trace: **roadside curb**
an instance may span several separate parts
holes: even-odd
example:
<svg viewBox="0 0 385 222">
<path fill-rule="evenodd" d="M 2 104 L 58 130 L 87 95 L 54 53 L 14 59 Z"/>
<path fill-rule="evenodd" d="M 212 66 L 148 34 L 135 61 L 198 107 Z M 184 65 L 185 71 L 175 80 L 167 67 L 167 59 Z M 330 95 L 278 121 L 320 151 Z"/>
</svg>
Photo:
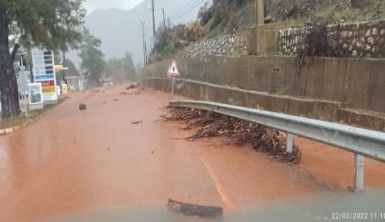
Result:
<svg viewBox="0 0 385 222">
<path fill-rule="evenodd" d="M 10 134 L 20 129 L 21 128 L 23 127 L 19 125 L 20 126 L 10 127 L 12 128 L 1 129 L 0 131 L 0 135 L 3 135 Z"/>
<path fill-rule="evenodd" d="M 38 120 L 43 117 L 52 110 L 50 109 L 49 109 L 44 112 L 43 112 L 39 115 L 32 119 L 29 119 L 25 121 L 25 122 L 20 125 L 19 125 L 12 127 L 4 129 L 0 129 L 0 136 L 7 135 L 17 131 L 26 127 L 33 122 Z"/>
<path fill-rule="evenodd" d="M 23 124 L 8 128 L 4 129 L 0 129 L 0 136 L 3 135 L 5 135 L 10 134 L 19 130 L 26 127 L 31 123 L 35 121 L 35 119 L 30 119 L 23 123 Z"/>
</svg>

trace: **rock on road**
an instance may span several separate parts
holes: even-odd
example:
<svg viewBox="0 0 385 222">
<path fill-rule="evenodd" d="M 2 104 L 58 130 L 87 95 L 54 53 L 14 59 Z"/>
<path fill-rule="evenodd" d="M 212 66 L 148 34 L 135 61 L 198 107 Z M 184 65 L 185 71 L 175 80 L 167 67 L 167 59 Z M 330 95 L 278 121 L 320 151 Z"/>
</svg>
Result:
<svg viewBox="0 0 385 222">
<path fill-rule="evenodd" d="M 48 112 L 41 118 L 25 128 L 10 135 L 0 137 L 0 221 L 44 221 L 48 219 L 72 215 L 94 209 L 110 209 L 114 208 L 137 209 L 163 208 L 169 198 L 192 203 L 223 206 L 226 213 L 240 210 L 250 205 L 301 197 L 309 194 L 331 192 L 339 188 L 327 185 L 311 176 L 300 167 L 280 163 L 270 160 L 263 154 L 254 151 L 247 147 L 238 147 L 227 145 L 220 139 L 204 139 L 194 142 L 175 139 L 188 135 L 192 132 L 179 130 L 179 123 L 158 121 L 168 101 L 166 94 L 146 89 L 139 95 L 131 94 L 122 86 L 113 88 L 71 94 L 69 99 Z M 87 111 L 78 111 L 79 102 L 87 105 Z"/>
</svg>

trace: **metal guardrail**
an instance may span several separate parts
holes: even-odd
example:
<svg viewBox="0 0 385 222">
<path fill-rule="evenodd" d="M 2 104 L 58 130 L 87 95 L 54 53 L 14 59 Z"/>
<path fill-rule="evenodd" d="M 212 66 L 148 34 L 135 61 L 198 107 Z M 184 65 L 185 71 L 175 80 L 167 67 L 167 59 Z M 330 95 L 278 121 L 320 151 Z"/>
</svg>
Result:
<svg viewBox="0 0 385 222">
<path fill-rule="evenodd" d="M 345 150 L 355 153 L 355 185 L 356 191 L 362 190 L 364 185 L 363 177 L 364 165 L 364 156 L 365 156 L 385 162 L 385 133 L 376 131 L 359 128 L 351 126 L 334 123 L 297 116 L 254 109 L 212 102 L 202 101 L 174 101 L 170 102 L 170 106 L 175 107 L 186 107 L 210 111 L 253 122 L 287 132 L 289 134 L 288 138 L 293 138 L 290 134 L 294 134 L 303 137 L 318 141 L 339 147 Z M 292 144 L 291 140 L 286 144 Z"/>
</svg>

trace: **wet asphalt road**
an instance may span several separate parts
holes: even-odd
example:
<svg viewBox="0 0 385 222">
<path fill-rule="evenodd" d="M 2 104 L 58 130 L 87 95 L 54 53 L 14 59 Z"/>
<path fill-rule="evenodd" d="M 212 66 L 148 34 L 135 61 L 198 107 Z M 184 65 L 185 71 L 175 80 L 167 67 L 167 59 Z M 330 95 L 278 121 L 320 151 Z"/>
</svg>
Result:
<svg viewBox="0 0 385 222">
<path fill-rule="evenodd" d="M 299 167 L 275 162 L 247 147 L 236 147 L 224 144 L 220 139 L 203 139 L 197 142 L 193 142 L 177 139 L 193 133 L 179 129 L 179 123 L 174 123 L 158 121 L 168 100 L 167 95 L 146 89 L 139 95 L 131 94 L 123 86 L 110 89 L 71 94 L 70 98 L 27 127 L 13 134 L 0 137 L 0 221 L 44 221 L 50 219 L 64 217 L 95 209 L 161 209 L 169 198 L 194 203 L 223 206 L 226 213 L 239 211 L 252 205 L 283 201 L 305 196 L 309 194 L 325 194 L 334 192 L 339 189 L 319 181 Z M 80 102 L 87 104 L 87 111 L 82 112 L 77 109 Z M 138 124 L 131 124 L 132 121 L 143 121 Z"/>
</svg>

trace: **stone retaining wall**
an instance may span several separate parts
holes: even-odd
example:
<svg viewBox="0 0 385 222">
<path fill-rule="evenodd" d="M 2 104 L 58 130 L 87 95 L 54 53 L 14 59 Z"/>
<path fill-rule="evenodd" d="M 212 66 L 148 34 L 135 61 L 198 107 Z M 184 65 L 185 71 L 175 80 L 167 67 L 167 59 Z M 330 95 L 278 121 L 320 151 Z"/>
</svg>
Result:
<svg viewBox="0 0 385 222">
<path fill-rule="evenodd" d="M 237 33 L 235 34 L 231 34 L 219 36 L 201 41 L 196 43 L 191 44 L 185 48 L 179 53 L 179 57 L 186 58 L 202 57 L 210 55 L 244 55 L 248 54 L 248 49 L 249 41 L 246 33 Z"/>
<path fill-rule="evenodd" d="M 345 57 L 360 57 L 381 58 L 385 57 L 385 20 L 380 20 L 378 21 L 374 21 L 355 23 L 330 25 L 326 26 L 327 41 L 332 54 L 341 54 Z M 296 55 L 301 47 L 306 47 L 305 38 L 312 28 L 310 26 L 305 28 L 294 28 L 284 29 L 279 31 L 279 49 L 282 54 L 289 55 Z"/>
</svg>

